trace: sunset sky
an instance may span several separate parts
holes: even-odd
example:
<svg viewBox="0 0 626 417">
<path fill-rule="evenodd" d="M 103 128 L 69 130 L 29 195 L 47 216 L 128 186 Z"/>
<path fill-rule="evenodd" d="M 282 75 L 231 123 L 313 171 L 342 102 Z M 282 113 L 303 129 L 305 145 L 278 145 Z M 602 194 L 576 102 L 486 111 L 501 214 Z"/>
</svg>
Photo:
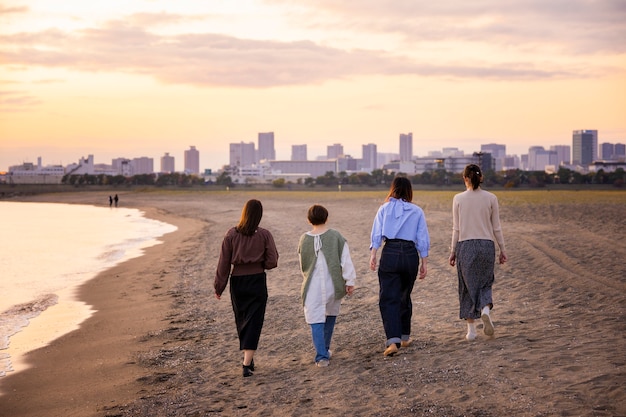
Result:
<svg viewBox="0 0 626 417">
<path fill-rule="evenodd" d="M 362 0 L 105 0 L 0 0 L 0 170 L 42 157 L 44 164 L 68 164 L 93 153 L 96 163 L 111 163 L 112 158 L 152 157 L 157 171 L 165 151 L 176 158 L 176 170 L 183 170 L 183 152 L 193 144 L 201 153 L 201 168 L 217 169 L 228 162 L 229 142 L 257 142 L 257 133 L 274 131 L 278 159 L 290 159 L 292 144 L 308 144 L 309 160 L 326 153 L 327 145 L 342 143 L 346 153 L 360 159 L 362 144 L 377 143 L 379 152 L 398 152 L 399 134 L 413 132 L 415 154 L 421 156 L 444 147 L 456 147 L 470 154 L 484 143 L 506 144 L 509 155 L 527 153 L 529 146 L 571 145 L 573 129 L 597 129 L 600 142 L 626 143 L 626 0 L 396 0 L 384 1 Z"/>
</svg>

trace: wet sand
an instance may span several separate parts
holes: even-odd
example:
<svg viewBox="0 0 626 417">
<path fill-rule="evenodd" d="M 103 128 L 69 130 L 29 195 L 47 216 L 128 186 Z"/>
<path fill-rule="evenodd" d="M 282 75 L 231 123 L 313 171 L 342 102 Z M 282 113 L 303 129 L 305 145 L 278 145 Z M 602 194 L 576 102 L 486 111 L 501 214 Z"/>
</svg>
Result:
<svg viewBox="0 0 626 417">
<path fill-rule="evenodd" d="M 337 415 L 374 416 L 405 415 L 454 416 L 626 416 L 626 239 L 626 192 L 498 192 L 509 262 L 496 268 L 493 317 L 496 335 L 466 342 L 464 322 L 458 318 L 456 270 L 447 264 L 451 227 L 451 197 L 460 190 L 415 192 L 415 202 L 425 209 L 432 243 L 427 279 L 418 282 L 413 293 L 413 345 L 391 358 L 383 358 L 384 334 L 378 308 L 378 280 L 368 267 L 370 223 L 386 192 L 257 192 L 248 190 L 225 192 L 119 192 L 121 206 L 143 209 L 148 217 L 176 225 L 178 230 L 163 237 L 163 244 L 146 249 L 145 254 L 104 272 L 80 288 L 80 298 L 97 310 L 80 328 L 25 356 L 30 368 L 0 379 L 0 416 L 314 416 Z M 278 268 L 268 272 L 269 301 L 264 329 L 255 359 L 256 373 L 250 378 L 241 378 L 241 359 L 229 297 L 214 299 L 212 283 L 222 237 L 227 229 L 237 223 L 243 203 L 251 197 L 263 201 L 265 212 L 261 225 L 273 232 L 280 255 Z M 331 367 L 319 369 L 313 365 L 314 352 L 299 300 L 300 277 L 296 249 L 299 236 L 308 229 L 305 212 L 312 203 L 324 204 L 330 211 L 329 225 L 346 235 L 357 271 L 357 291 L 344 301 L 333 340 Z M 107 193 L 88 192 L 20 197 L 21 201 L 51 201 L 108 206 Z"/>
</svg>

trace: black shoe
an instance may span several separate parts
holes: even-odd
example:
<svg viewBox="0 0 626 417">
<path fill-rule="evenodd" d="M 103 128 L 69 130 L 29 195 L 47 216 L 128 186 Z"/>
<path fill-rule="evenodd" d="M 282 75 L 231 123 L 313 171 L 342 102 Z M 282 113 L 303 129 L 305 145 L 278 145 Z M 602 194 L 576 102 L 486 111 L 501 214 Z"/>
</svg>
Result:
<svg viewBox="0 0 626 417">
<path fill-rule="evenodd" d="M 247 366 L 251 371 L 255 371 L 255 367 L 254 360 L 252 359 L 250 364 L 248 365 Z M 241 364 L 244 366 L 245 366 L 247 365 Z"/>
<path fill-rule="evenodd" d="M 253 375 L 253 371 L 251 367 L 243 365 L 243 377 L 249 377 Z"/>
</svg>

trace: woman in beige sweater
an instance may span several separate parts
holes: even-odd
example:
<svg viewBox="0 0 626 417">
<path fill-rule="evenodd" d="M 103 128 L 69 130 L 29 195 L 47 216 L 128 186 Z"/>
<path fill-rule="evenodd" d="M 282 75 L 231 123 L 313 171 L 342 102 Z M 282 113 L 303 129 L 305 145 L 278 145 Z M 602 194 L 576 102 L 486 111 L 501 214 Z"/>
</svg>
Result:
<svg viewBox="0 0 626 417">
<path fill-rule="evenodd" d="M 460 310 L 460 318 L 467 320 L 468 328 L 466 339 L 472 341 L 477 336 L 475 319 L 481 318 L 485 335 L 490 336 L 494 335 L 494 328 L 490 313 L 493 308 L 492 291 L 496 255 L 494 241 L 497 242 L 500 252 L 498 258 L 500 264 L 506 263 L 507 258 L 503 235 L 500 223 L 498 199 L 495 195 L 482 189 L 480 185 L 483 179 L 480 167 L 472 163 L 464 169 L 463 176 L 467 191 L 456 195 L 453 200 L 453 229 L 449 264 L 457 267 Z"/>
</svg>

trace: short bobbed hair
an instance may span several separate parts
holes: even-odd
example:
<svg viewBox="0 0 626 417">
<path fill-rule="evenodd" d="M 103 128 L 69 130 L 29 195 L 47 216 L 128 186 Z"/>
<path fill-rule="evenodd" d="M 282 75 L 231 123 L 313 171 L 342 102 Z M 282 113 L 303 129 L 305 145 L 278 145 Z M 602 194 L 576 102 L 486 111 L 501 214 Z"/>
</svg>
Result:
<svg viewBox="0 0 626 417">
<path fill-rule="evenodd" d="M 328 210 L 324 207 L 320 205 L 314 205 L 309 208 L 307 215 L 308 221 L 313 225 L 321 225 L 326 223 L 328 216 Z"/>
</svg>

